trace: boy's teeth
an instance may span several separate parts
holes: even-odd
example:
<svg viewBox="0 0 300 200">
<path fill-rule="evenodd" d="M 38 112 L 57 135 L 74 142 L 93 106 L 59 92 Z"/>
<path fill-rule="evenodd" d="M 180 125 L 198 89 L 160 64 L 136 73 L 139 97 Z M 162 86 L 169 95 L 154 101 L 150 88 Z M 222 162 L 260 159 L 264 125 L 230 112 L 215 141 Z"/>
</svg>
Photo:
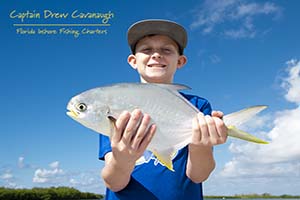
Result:
<svg viewBox="0 0 300 200">
<path fill-rule="evenodd" d="M 151 67 L 163 67 L 165 65 L 148 65 Z"/>
</svg>

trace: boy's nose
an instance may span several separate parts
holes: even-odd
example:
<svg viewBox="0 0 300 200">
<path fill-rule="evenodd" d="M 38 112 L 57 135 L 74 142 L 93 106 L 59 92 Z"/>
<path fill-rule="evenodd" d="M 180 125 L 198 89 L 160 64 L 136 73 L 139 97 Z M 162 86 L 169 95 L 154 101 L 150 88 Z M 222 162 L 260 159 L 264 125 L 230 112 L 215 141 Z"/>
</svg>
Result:
<svg viewBox="0 0 300 200">
<path fill-rule="evenodd" d="M 162 58 L 162 55 L 157 51 L 155 51 L 152 55 L 151 57 L 154 58 Z"/>
</svg>

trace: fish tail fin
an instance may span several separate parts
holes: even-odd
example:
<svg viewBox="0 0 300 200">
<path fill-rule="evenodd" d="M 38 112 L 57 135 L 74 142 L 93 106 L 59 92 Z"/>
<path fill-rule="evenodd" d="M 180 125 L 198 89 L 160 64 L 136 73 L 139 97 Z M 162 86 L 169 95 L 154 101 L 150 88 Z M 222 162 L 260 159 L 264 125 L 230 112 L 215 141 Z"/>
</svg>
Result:
<svg viewBox="0 0 300 200">
<path fill-rule="evenodd" d="M 174 172 L 172 160 L 172 154 L 175 152 L 172 150 L 167 150 L 160 152 L 156 151 L 152 151 L 153 153 L 161 164 L 170 170 Z"/>
<path fill-rule="evenodd" d="M 263 144 L 268 144 L 268 142 L 258 138 L 248 133 L 238 129 L 234 126 L 230 125 L 232 126 L 228 126 L 228 134 L 229 136 L 238 138 L 244 140 L 256 143 Z"/>
</svg>

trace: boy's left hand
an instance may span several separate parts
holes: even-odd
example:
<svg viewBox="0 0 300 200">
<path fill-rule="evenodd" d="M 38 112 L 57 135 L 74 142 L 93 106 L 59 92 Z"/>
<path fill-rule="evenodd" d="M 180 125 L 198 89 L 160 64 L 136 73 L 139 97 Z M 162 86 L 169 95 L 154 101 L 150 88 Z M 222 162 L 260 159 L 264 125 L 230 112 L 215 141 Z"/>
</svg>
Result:
<svg viewBox="0 0 300 200">
<path fill-rule="evenodd" d="M 197 114 L 197 118 L 196 116 L 193 121 L 193 125 L 192 142 L 191 141 L 192 146 L 212 146 L 225 143 L 227 139 L 227 128 L 222 119 L 223 115 L 224 115 L 222 112 L 218 111 L 213 111 L 211 116 L 208 115 L 204 116 L 204 114 L 200 112 Z"/>
</svg>

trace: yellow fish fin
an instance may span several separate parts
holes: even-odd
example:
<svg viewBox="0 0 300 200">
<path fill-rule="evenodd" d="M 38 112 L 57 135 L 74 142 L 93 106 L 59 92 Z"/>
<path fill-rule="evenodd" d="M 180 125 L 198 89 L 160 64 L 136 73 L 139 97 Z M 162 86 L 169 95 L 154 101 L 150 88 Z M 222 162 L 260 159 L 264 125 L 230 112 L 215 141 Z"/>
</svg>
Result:
<svg viewBox="0 0 300 200">
<path fill-rule="evenodd" d="M 159 152 L 155 150 L 152 151 L 153 153 L 161 164 L 166 167 L 170 170 L 174 172 L 172 160 L 172 155 L 174 155 L 174 150 L 167 150 L 160 152 Z"/>
<path fill-rule="evenodd" d="M 234 137 L 244 140 L 256 143 L 263 144 L 267 144 L 269 143 L 252 135 L 248 133 L 238 129 L 234 126 L 230 125 L 229 127 L 228 125 L 228 136 Z"/>
</svg>

